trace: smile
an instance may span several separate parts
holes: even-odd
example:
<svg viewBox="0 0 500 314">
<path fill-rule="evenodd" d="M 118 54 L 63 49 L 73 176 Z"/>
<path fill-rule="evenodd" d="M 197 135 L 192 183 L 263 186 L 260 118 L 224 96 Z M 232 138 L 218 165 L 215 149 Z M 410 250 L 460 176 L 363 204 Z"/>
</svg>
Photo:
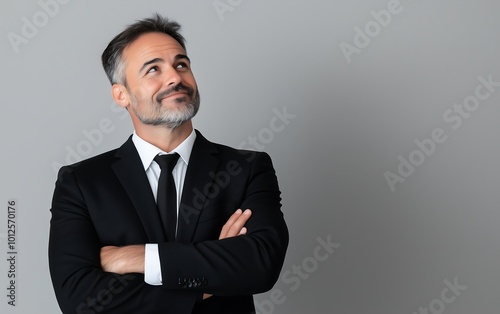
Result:
<svg viewBox="0 0 500 314">
<path fill-rule="evenodd" d="M 189 96 L 189 94 L 185 92 L 176 92 L 174 93 L 173 93 L 162 98 L 161 100 L 162 100 L 170 98 L 179 98 L 187 96 Z"/>
</svg>

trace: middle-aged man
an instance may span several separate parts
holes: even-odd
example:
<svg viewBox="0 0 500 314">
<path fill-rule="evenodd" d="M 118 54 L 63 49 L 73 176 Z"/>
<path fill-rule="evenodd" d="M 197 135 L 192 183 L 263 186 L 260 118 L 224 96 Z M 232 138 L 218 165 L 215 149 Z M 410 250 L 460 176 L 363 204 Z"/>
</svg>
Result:
<svg viewBox="0 0 500 314">
<path fill-rule="evenodd" d="M 102 56 L 103 66 L 112 84 L 112 95 L 117 104 L 127 109 L 133 122 L 134 133 L 120 148 L 60 169 L 53 197 L 49 247 L 50 271 L 57 300 L 64 313 L 219 313 L 254 313 L 253 294 L 270 290 L 279 276 L 288 243 L 288 233 L 281 209 L 281 199 L 275 172 L 268 154 L 234 149 L 210 142 L 193 129 L 191 119 L 198 110 L 200 98 L 178 23 L 156 15 L 132 24 L 110 42 Z"/>
</svg>

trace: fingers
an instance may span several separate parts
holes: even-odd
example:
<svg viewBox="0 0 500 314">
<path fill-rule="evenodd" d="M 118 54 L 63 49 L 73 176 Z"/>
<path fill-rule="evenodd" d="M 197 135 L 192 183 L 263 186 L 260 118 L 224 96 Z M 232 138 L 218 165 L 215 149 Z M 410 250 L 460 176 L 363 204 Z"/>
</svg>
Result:
<svg viewBox="0 0 500 314">
<path fill-rule="evenodd" d="M 228 235 L 229 230 L 231 227 L 237 220 L 241 215 L 243 210 L 239 209 L 235 211 L 228 220 L 223 227 L 220 234 L 219 239 L 223 239 L 229 236 Z"/>
<path fill-rule="evenodd" d="M 246 234 L 247 230 L 244 226 L 246 222 L 247 222 L 251 215 L 251 210 L 247 209 L 243 211 L 239 209 L 231 216 L 223 227 L 220 234 L 219 239 L 222 239 L 236 236 Z"/>
<path fill-rule="evenodd" d="M 225 224 L 222 229 L 221 232 L 219 239 L 224 238 L 226 238 L 230 228 L 242 214 L 242 210 L 241 209 L 237 209 L 231 216 Z"/>
<path fill-rule="evenodd" d="M 245 223 L 247 222 L 251 215 L 251 211 L 248 209 L 238 215 L 236 221 L 229 226 L 227 234 L 225 238 L 232 237 L 240 235 L 243 230 Z M 246 227 L 245 230 L 243 234 L 246 233 Z"/>
</svg>

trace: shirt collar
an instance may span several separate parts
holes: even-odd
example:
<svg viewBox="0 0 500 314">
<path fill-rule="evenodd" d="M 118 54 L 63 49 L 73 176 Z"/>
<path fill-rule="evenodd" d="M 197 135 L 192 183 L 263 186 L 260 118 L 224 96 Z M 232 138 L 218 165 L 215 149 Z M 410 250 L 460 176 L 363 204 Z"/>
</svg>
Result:
<svg viewBox="0 0 500 314">
<path fill-rule="evenodd" d="M 159 148 L 146 141 L 138 136 L 134 130 L 132 140 L 138 152 L 144 168 L 146 170 L 148 169 L 155 156 L 159 154 L 168 154 Z M 180 144 L 174 149 L 170 153 L 175 152 L 179 154 L 181 158 L 187 166 L 193 148 L 196 137 L 196 133 L 193 129 L 190 135 Z"/>
</svg>

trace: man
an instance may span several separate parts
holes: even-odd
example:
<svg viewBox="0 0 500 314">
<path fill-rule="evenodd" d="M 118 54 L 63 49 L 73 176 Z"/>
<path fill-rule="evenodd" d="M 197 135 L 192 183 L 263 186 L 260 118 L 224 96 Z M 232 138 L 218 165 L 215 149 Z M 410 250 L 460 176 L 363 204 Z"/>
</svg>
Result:
<svg viewBox="0 0 500 314">
<path fill-rule="evenodd" d="M 280 194 L 273 166 L 267 154 L 234 149 L 210 142 L 193 129 L 191 119 L 198 110 L 200 99 L 179 24 L 156 15 L 131 25 L 111 41 L 102 56 L 103 66 L 112 85 L 112 95 L 117 104 L 127 109 L 134 125 L 134 134 L 119 148 L 60 170 L 53 197 L 49 247 L 50 272 L 57 300 L 64 313 L 232 313 L 254 313 L 253 294 L 270 290 L 279 276 L 288 243 L 288 233 L 280 207 Z M 162 165 L 161 158 L 170 159 L 172 169 Z"/>
</svg>

